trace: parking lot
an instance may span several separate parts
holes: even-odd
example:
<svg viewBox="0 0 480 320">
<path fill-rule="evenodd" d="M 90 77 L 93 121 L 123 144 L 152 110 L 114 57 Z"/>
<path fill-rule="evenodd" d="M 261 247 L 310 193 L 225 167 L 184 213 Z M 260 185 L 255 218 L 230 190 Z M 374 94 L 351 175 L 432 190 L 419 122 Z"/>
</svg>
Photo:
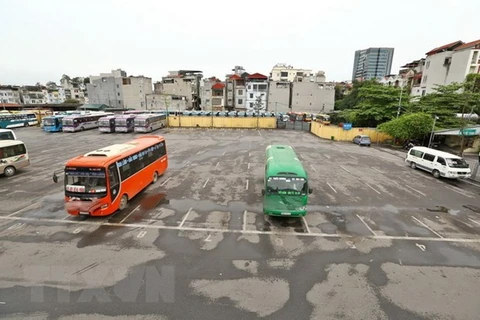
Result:
<svg viewBox="0 0 480 320">
<path fill-rule="evenodd" d="M 437 180 L 427 173 L 406 167 L 401 153 L 375 147 L 360 147 L 352 144 L 322 140 L 306 132 L 289 130 L 171 129 L 155 132 L 166 137 L 169 167 L 165 175 L 130 202 L 127 209 L 108 217 L 74 217 L 65 213 L 63 199 L 63 179 L 56 185 L 52 180 L 53 170 L 60 170 L 68 159 L 99 147 L 132 139 L 135 134 L 101 134 L 96 130 L 74 133 L 44 133 L 38 128 L 21 128 L 15 133 L 28 147 L 32 165 L 10 178 L 0 177 L 0 268 L 0 315 L 54 317 L 85 314 L 162 316 L 166 319 L 224 318 L 327 319 L 420 319 L 435 318 L 476 319 L 480 310 L 477 293 L 480 283 L 480 187 L 469 181 Z M 265 148 L 272 142 L 293 145 L 308 173 L 313 193 L 309 199 L 308 215 L 303 218 L 270 218 L 262 215 L 262 190 Z M 151 299 L 147 278 L 149 268 L 155 268 L 162 277 L 157 299 Z M 135 290 L 140 293 L 129 300 L 125 298 Z"/>
</svg>

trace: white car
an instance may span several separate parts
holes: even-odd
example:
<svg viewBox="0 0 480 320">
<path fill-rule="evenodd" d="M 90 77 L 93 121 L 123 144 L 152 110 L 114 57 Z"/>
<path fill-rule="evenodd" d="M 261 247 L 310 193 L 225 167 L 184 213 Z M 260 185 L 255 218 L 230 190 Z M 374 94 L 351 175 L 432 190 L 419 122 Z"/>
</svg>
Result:
<svg viewBox="0 0 480 320">
<path fill-rule="evenodd" d="M 418 168 L 432 173 L 432 175 L 436 178 L 442 177 L 455 179 L 458 178 L 471 178 L 471 169 L 464 159 L 456 155 L 425 147 L 416 147 L 411 148 L 408 153 L 405 162 L 409 164 L 412 169 Z"/>
</svg>

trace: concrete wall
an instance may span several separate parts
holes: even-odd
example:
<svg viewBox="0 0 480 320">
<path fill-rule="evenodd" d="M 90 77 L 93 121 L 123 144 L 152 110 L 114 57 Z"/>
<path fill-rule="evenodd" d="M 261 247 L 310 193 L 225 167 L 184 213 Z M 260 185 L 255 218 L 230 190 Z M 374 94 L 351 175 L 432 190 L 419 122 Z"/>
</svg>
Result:
<svg viewBox="0 0 480 320">
<path fill-rule="evenodd" d="M 307 112 L 316 114 L 320 112 L 328 112 L 333 111 L 335 99 L 335 93 L 334 86 L 326 83 L 294 82 L 292 89 L 292 111 L 297 112 Z"/>
<path fill-rule="evenodd" d="M 122 79 L 122 83 L 123 103 L 125 108 L 144 109 L 146 108 L 146 98 L 145 100 L 147 94 L 152 94 L 153 91 L 152 86 L 152 79 L 145 77 L 127 77 Z"/>
<path fill-rule="evenodd" d="M 87 90 L 89 99 L 89 103 L 94 104 L 105 104 L 112 107 L 119 108 L 124 108 L 124 102 L 122 90 L 122 78 L 115 77 L 111 76 L 107 77 L 100 77 L 96 76 L 91 78 L 91 83 L 87 85 Z"/>
<path fill-rule="evenodd" d="M 452 56 L 452 60 L 449 72 L 446 78 L 446 84 L 454 82 L 462 82 L 465 80 L 466 74 L 468 74 L 469 69 L 473 50 L 469 49 L 465 49 L 467 50 L 454 51 Z"/>
<path fill-rule="evenodd" d="M 290 94 L 290 82 L 280 81 L 270 81 L 269 84 L 268 107 L 267 110 L 273 112 L 289 112 L 292 110 L 289 108 Z"/>
<path fill-rule="evenodd" d="M 150 94 L 146 96 L 147 102 L 147 110 L 166 110 L 167 108 L 170 110 L 175 110 L 182 111 L 186 110 L 186 99 L 180 99 L 183 97 L 174 97 L 166 95 L 156 94 Z"/>
<path fill-rule="evenodd" d="M 276 129 L 276 118 L 257 118 L 253 117 L 249 118 L 227 117 L 208 117 L 186 116 L 168 116 L 168 126 L 173 127 L 182 127 L 223 128 L 263 128 Z"/>
<path fill-rule="evenodd" d="M 162 81 L 163 82 L 162 87 L 162 93 L 165 94 L 185 96 L 188 97 L 187 106 L 192 108 L 192 93 L 193 89 L 192 86 L 193 82 L 188 80 L 192 79 L 186 79 L 178 77 L 164 77 Z"/>
<path fill-rule="evenodd" d="M 352 141 L 355 136 L 360 135 L 368 135 L 370 138 L 372 143 L 383 142 L 386 140 L 393 139 L 392 137 L 386 134 L 379 132 L 373 128 L 353 128 L 350 130 L 344 130 L 342 128 L 335 126 L 327 126 L 323 125 L 318 122 L 311 122 L 311 133 L 322 138 L 330 140 L 333 136 L 335 141 Z"/>
</svg>

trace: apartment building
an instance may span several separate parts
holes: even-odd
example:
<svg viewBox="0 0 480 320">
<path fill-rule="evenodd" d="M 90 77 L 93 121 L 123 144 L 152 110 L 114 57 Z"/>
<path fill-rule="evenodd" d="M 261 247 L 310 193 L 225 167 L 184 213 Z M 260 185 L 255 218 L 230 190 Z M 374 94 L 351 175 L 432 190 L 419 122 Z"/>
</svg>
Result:
<svg viewBox="0 0 480 320">
<path fill-rule="evenodd" d="M 307 112 L 311 113 L 328 112 L 334 110 L 335 94 L 335 83 L 326 83 L 326 77 L 324 71 L 318 71 L 313 78 L 306 81 L 304 79 L 291 82 L 287 81 L 269 81 L 268 108 L 269 111 L 280 112 Z"/>
<path fill-rule="evenodd" d="M 47 104 L 57 104 L 64 103 L 66 99 L 65 90 L 61 87 L 56 87 L 58 88 L 54 88 L 46 89 L 42 90 L 43 93 Z"/>
<path fill-rule="evenodd" d="M 211 98 L 212 96 L 211 103 L 211 110 L 216 111 L 221 111 L 224 109 L 225 93 L 225 83 L 221 82 L 216 82 L 211 88 Z"/>
<path fill-rule="evenodd" d="M 309 79 L 315 75 L 311 69 L 304 69 L 294 68 L 293 66 L 282 63 L 277 63 L 271 70 L 269 80 L 272 81 L 276 81 L 274 82 L 281 81 L 279 82 L 286 81 L 291 82 L 296 81 L 301 82 L 305 79 Z"/>
<path fill-rule="evenodd" d="M 47 102 L 47 98 L 45 94 L 47 88 L 43 86 L 24 86 L 20 88 L 20 96 L 21 100 L 24 105 L 37 104 L 46 104 Z"/>
<path fill-rule="evenodd" d="M 179 96 L 184 96 L 187 104 L 188 109 L 200 107 L 200 89 L 201 79 L 203 78 L 202 71 L 196 70 L 180 70 L 178 71 L 170 71 L 168 75 L 162 78 L 161 82 L 155 84 L 155 92 L 165 94 Z"/>
<path fill-rule="evenodd" d="M 454 82 L 463 82 L 468 74 L 480 74 L 480 40 L 476 40 L 468 43 L 465 43 L 455 48 L 453 51 L 450 68 L 447 75 L 446 80 L 446 84 Z"/>
<path fill-rule="evenodd" d="M 141 76 L 127 76 L 126 72 L 120 69 L 111 71 L 111 73 L 102 73 L 98 76 L 90 76 L 90 83 L 86 85 L 90 104 L 105 104 L 111 107 L 121 108 L 146 109 L 147 106 L 146 95 L 153 93 L 152 88 L 152 78 Z"/>
<path fill-rule="evenodd" d="M 380 47 L 374 47 L 355 51 L 354 62 L 352 76 L 352 81 L 359 80 L 379 79 L 388 75 L 391 74 L 391 69 L 394 52 L 394 48 Z"/>
<path fill-rule="evenodd" d="M 268 77 L 262 74 L 258 73 L 254 73 L 245 77 L 246 95 L 246 110 L 249 111 L 266 110 L 267 108 L 268 87 L 269 83 L 268 81 Z"/>
<path fill-rule="evenodd" d="M 20 92 L 19 87 L 11 86 L 0 86 L 0 103 L 7 104 L 21 104 Z"/>
</svg>

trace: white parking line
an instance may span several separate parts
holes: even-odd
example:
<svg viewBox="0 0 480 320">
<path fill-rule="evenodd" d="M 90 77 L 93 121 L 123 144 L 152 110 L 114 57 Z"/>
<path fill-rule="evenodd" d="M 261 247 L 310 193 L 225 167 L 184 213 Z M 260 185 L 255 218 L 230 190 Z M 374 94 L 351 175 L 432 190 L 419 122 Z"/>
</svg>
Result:
<svg viewBox="0 0 480 320">
<path fill-rule="evenodd" d="M 280 232 L 270 231 L 250 230 L 228 229 L 203 228 L 191 227 L 182 227 L 161 225 L 145 224 L 125 224 L 109 222 L 102 222 L 65 220 L 37 218 L 17 217 L 0 216 L 0 220 L 27 221 L 31 221 L 49 223 L 69 224 L 95 226 L 110 226 L 122 228 L 130 228 L 134 229 L 141 228 L 147 229 L 187 231 L 202 232 L 209 233 L 216 232 L 221 233 L 244 234 L 272 235 L 279 234 L 283 236 L 302 237 L 309 237 L 340 238 L 349 239 L 358 238 L 358 235 L 339 234 L 317 233 Z M 362 238 L 378 240 L 392 240 L 415 241 L 442 242 L 477 243 L 480 243 L 480 238 L 449 238 L 427 237 L 416 237 L 396 236 L 379 235 L 375 236 L 365 236 Z"/>
<path fill-rule="evenodd" d="M 474 223 L 480 226 L 480 222 L 478 222 L 470 218 L 467 219 Z"/>
<path fill-rule="evenodd" d="M 243 225 L 242 230 L 245 231 L 246 229 L 246 220 L 247 210 L 245 210 L 243 216 Z"/>
<path fill-rule="evenodd" d="M 250 163 L 248 163 L 247 168 L 249 171 L 250 167 Z"/>
<path fill-rule="evenodd" d="M 172 178 L 170 177 L 162 183 L 161 182 L 160 186 L 163 186 Z"/>
<path fill-rule="evenodd" d="M 304 160 L 305 160 L 304 156 L 301 154 L 299 154 L 300 157 Z"/>
<path fill-rule="evenodd" d="M 225 156 L 226 152 L 225 150 L 222 155 L 223 156 Z"/>
<path fill-rule="evenodd" d="M 26 207 L 16 211 L 15 212 L 8 215 L 6 216 L 10 217 L 24 212 L 37 206 L 40 206 L 41 204 L 39 201 L 38 203 L 34 203 Z"/>
<path fill-rule="evenodd" d="M 248 190 L 249 185 L 249 181 L 247 178 L 246 183 L 245 190 Z"/>
<path fill-rule="evenodd" d="M 329 187 L 336 193 L 337 193 L 337 192 L 329 182 L 326 182 Z"/>
<path fill-rule="evenodd" d="M 449 186 L 445 186 L 446 188 L 455 192 L 469 198 L 474 198 L 474 197 L 463 192 L 458 190 L 455 188 Z"/>
<path fill-rule="evenodd" d="M 377 235 L 371 228 L 363 219 L 362 217 L 357 214 L 356 215 L 358 218 L 367 228 L 374 236 L 378 236 Z"/>
<path fill-rule="evenodd" d="M 180 228 L 181 228 L 185 222 L 188 216 L 192 210 L 193 209 L 191 206 L 190 208 L 187 213 L 186 213 L 179 226 L 177 227 Z"/>
<path fill-rule="evenodd" d="M 350 171 L 343 166 L 341 165 L 339 165 L 342 169 L 349 173 L 352 173 Z"/>
<path fill-rule="evenodd" d="M 209 182 L 209 178 L 208 177 L 204 184 L 202 188 L 205 188 L 208 182 Z"/>
<path fill-rule="evenodd" d="M 312 165 L 310 165 L 312 169 L 316 172 L 317 172 L 316 168 Z"/>
<path fill-rule="evenodd" d="M 328 159 L 330 159 L 330 156 L 326 154 L 321 154 Z"/>
<path fill-rule="evenodd" d="M 367 183 L 364 184 L 374 191 L 379 194 L 381 194 L 381 193 Z"/>
<path fill-rule="evenodd" d="M 408 185 L 405 185 L 405 186 L 414 191 L 424 196 L 425 198 L 426 196 L 426 194 Z"/>
<path fill-rule="evenodd" d="M 257 129 L 257 131 L 260 137 L 261 136 L 262 136 L 259 129 L 258 131 Z"/>
<path fill-rule="evenodd" d="M 139 205 L 133 210 L 119 222 L 121 224 L 136 211 L 142 206 L 140 205 Z"/>
<path fill-rule="evenodd" d="M 350 155 L 348 156 L 354 160 L 356 160 L 358 159 Z"/>
<path fill-rule="evenodd" d="M 308 232 L 306 233 L 310 233 L 310 228 L 309 230 L 308 224 L 304 216 L 302 216 L 302 220 L 305 226 L 306 231 Z"/>
<path fill-rule="evenodd" d="M 219 162 L 217 162 L 217 165 L 216 163 L 215 168 L 217 168 L 219 164 Z"/>
<path fill-rule="evenodd" d="M 412 218 L 414 220 L 427 229 L 436 235 L 441 238 L 445 238 L 444 237 L 435 231 L 427 225 L 415 217 L 413 215 Z"/>
</svg>

